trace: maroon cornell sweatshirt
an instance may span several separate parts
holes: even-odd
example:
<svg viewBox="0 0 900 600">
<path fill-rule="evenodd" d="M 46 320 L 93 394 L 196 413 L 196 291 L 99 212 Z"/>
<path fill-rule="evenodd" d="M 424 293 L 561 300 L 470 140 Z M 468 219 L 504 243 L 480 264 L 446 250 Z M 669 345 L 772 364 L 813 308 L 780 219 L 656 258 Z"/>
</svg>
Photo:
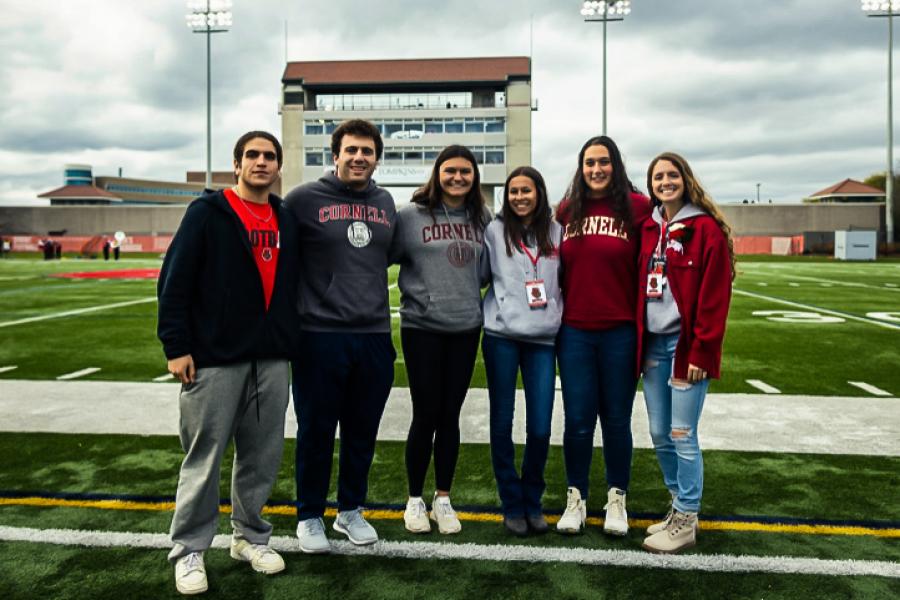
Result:
<svg viewBox="0 0 900 600">
<path fill-rule="evenodd" d="M 638 267 L 639 237 L 642 225 L 651 212 L 650 199 L 638 193 L 631 193 L 633 225 L 629 230 L 614 214 L 608 199 L 588 199 L 585 205 L 585 215 L 580 228 L 570 222 L 568 199 L 563 200 L 557 212 L 557 219 L 565 227 L 560 251 L 563 275 L 562 288 L 565 302 L 562 323 L 582 330 L 604 330 L 635 321 L 638 284 Z"/>
</svg>

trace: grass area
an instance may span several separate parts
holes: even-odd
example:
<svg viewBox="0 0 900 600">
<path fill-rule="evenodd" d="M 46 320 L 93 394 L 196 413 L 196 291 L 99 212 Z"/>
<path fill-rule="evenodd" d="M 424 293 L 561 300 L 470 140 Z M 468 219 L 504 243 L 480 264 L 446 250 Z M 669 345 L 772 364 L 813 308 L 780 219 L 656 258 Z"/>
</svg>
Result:
<svg viewBox="0 0 900 600">
<path fill-rule="evenodd" d="M 563 598 L 664 596 L 675 598 L 797 598 L 893 597 L 900 593 L 900 580 L 874 577 L 820 577 L 768 574 L 723 574 L 554 563 L 519 563 L 461 560 L 420 560 L 286 554 L 288 572 L 272 579 L 250 573 L 246 566 L 232 561 L 223 549 L 206 553 L 212 592 L 216 597 L 317 598 L 472 598 L 531 598 L 544 594 Z M 702 517 L 754 516 L 900 523 L 897 474 L 900 458 L 712 451 L 705 453 L 707 490 Z M 0 433 L 0 452 L 4 457 L 3 491 L 114 494 L 172 497 L 182 454 L 176 437 L 150 436 Z M 102 598 L 126 595 L 130 598 L 176 597 L 164 550 L 112 548 L 94 549 L 6 541 L 0 545 L 0 577 L 7 597 Z M 890 538 L 701 530 L 700 545 L 689 553 L 805 557 L 900 562 L 900 546 Z M 1 506 L 0 526 L 160 533 L 168 530 L 171 512 L 59 507 Z M 398 519 L 373 521 L 383 540 L 525 545 L 541 547 L 638 550 L 643 534 L 634 528 L 624 540 L 603 536 L 595 526 L 576 538 L 553 534 L 524 540 L 510 537 L 498 523 L 466 522 L 460 536 L 410 536 Z M 487 445 L 464 444 L 453 495 L 458 508 L 498 506 Z M 379 442 L 370 482 L 370 503 L 397 505 L 405 500 L 402 442 Z M 631 516 L 658 514 L 665 506 L 665 491 L 660 489 L 658 469 L 651 451 L 639 450 L 635 453 L 633 481 L 628 498 Z M 565 484 L 560 447 L 552 447 L 547 472 L 546 510 L 558 512 L 563 508 Z M 288 439 L 273 502 L 292 502 L 293 441 Z M 593 514 L 601 512 L 603 496 L 598 453 L 589 508 Z M 276 535 L 291 536 L 295 524 L 292 515 L 272 515 Z M 230 478 L 230 456 L 223 461 L 222 482 Z M 220 517 L 219 532 L 229 533 L 228 520 Z"/>
</svg>

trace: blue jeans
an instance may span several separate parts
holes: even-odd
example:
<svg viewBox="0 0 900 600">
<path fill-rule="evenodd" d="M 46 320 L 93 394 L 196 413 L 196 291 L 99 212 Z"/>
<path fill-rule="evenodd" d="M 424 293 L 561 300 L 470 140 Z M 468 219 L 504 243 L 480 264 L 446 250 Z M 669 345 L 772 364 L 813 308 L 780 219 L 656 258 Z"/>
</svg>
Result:
<svg viewBox="0 0 900 600">
<path fill-rule="evenodd" d="M 490 400 L 490 438 L 492 463 L 504 515 L 512 517 L 542 514 L 541 498 L 545 489 L 544 470 L 549 449 L 551 420 L 554 400 L 555 366 L 555 351 L 553 346 L 518 341 L 485 333 L 482 346 Z M 526 415 L 526 442 L 520 477 L 516 471 L 514 446 L 512 440 L 512 429 L 515 401 L 517 376 L 520 368 L 524 387 Z"/>
<path fill-rule="evenodd" d="M 324 515 L 330 482 L 336 427 L 340 424 L 340 447 L 337 497 L 339 510 L 352 510 L 364 505 L 367 493 L 368 475 L 373 460 L 379 423 L 393 382 L 395 353 L 389 333 L 302 332 L 302 348 L 296 361 L 292 361 L 294 402 L 298 425 L 296 455 L 297 516 L 300 521 Z"/>
<path fill-rule="evenodd" d="M 697 429 L 709 382 L 708 378 L 696 383 L 672 385 L 671 379 L 675 350 L 679 333 L 669 335 L 648 333 L 643 363 L 644 392 L 648 413 L 650 432 L 666 486 L 674 498 L 673 507 L 680 512 L 699 512 L 703 484 L 703 462 L 697 434 Z"/>
<path fill-rule="evenodd" d="M 587 498 L 589 490 L 589 474 L 593 448 L 593 439 L 598 416 L 600 420 L 607 486 L 627 490 L 630 479 L 632 452 L 631 416 L 637 381 L 635 373 L 636 357 L 636 330 L 632 324 L 618 326 L 607 330 L 582 330 L 563 324 L 557 338 L 557 348 L 565 414 L 564 453 L 568 484 L 579 489 L 583 498 Z"/>
</svg>

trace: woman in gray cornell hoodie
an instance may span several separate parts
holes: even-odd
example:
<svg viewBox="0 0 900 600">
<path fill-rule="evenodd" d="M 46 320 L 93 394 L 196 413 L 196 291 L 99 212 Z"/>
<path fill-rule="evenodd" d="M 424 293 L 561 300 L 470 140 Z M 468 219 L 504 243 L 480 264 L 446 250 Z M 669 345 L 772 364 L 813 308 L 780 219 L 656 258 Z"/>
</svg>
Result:
<svg viewBox="0 0 900 600">
<path fill-rule="evenodd" d="M 530 532 L 545 533 L 548 527 L 542 513 L 541 499 L 546 485 L 543 475 L 549 447 L 556 369 L 555 338 L 561 322 L 563 302 L 559 282 L 560 264 L 558 251 L 563 227 L 553 220 L 544 181 L 538 170 L 525 166 L 514 169 L 506 180 L 502 211 L 485 231 L 485 249 L 491 285 L 484 300 L 484 333 L 482 346 L 490 398 L 490 437 L 492 461 L 507 530 L 522 537 Z M 526 422 L 526 443 L 520 475 L 516 471 L 512 431 L 517 375 L 521 368 L 525 394 Z"/>
<path fill-rule="evenodd" d="M 485 211 L 476 159 L 466 147 L 454 145 L 444 149 L 437 158 L 429 181 L 413 195 L 412 202 L 398 211 L 391 260 L 400 264 L 398 283 L 401 294 L 401 341 L 409 382 L 413 413 L 406 449 L 409 498 L 404 517 L 406 529 L 414 533 L 428 533 L 431 529 L 429 517 L 436 522 L 441 533 L 457 533 L 461 527 L 449 498 L 459 450 L 459 414 L 472 376 L 482 322 L 480 266 L 484 229 L 491 216 Z M 430 515 L 422 498 L 425 476 L 434 453 L 435 494 Z"/>
</svg>

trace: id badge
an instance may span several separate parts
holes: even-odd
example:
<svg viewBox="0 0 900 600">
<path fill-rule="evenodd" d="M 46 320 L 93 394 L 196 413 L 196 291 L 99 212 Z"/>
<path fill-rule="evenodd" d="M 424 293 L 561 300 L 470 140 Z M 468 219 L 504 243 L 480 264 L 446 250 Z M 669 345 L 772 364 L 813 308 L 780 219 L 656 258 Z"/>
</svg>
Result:
<svg viewBox="0 0 900 600">
<path fill-rule="evenodd" d="M 541 278 L 540 280 L 525 281 L 526 295 L 530 309 L 544 308 L 547 304 L 546 292 L 545 289 L 544 282 Z"/>
</svg>

